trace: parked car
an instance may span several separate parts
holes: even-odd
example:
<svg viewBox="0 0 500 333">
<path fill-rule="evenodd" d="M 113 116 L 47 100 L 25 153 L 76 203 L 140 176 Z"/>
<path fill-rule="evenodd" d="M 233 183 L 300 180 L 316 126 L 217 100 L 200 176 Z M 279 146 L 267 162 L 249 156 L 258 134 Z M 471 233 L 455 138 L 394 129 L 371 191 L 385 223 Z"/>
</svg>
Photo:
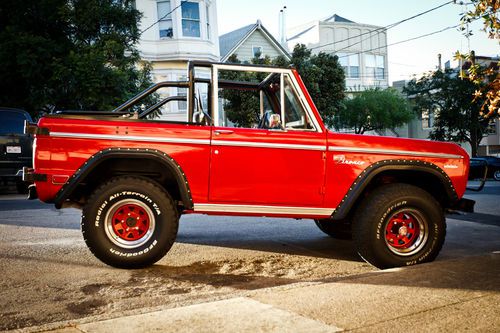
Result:
<svg viewBox="0 0 500 333">
<path fill-rule="evenodd" d="M 22 180 L 22 171 L 23 167 L 32 167 L 32 146 L 33 140 L 32 136 L 24 133 L 24 124 L 25 120 L 32 122 L 32 119 L 26 111 L 12 108 L 0 107 L 0 178 L 3 184 L 15 181 L 18 193 L 27 193 L 27 186 Z"/>
<path fill-rule="evenodd" d="M 488 167 L 487 178 L 492 178 L 496 180 L 496 181 L 500 181 L 500 158 L 492 156 L 481 156 L 470 159 L 470 164 L 469 179 L 475 179 L 484 177 L 484 171 L 486 165 Z"/>
</svg>

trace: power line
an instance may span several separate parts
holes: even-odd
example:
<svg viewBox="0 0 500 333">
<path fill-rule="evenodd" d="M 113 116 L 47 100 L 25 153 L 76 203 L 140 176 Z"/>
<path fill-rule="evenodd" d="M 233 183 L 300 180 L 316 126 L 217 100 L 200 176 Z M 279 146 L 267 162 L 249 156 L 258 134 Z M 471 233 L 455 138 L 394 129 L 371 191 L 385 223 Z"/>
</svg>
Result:
<svg viewBox="0 0 500 333">
<path fill-rule="evenodd" d="M 377 50 L 388 47 L 419 39 L 433 35 L 452 29 L 456 28 L 460 26 L 460 24 L 456 25 L 447 27 L 442 29 L 425 34 L 414 37 L 404 40 L 389 44 L 383 46 L 370 49 L 361 51 L 361 52 L 354 53 L 341 56 L 338 56 L 338 58 L 342 58 L 347 57 L 351 55 L 354 55 L 368 52 Z M 334 51 L 330 53 L 333 54 L 337 52 L 338 51 Z"/>
<path fill-rule="evenodd" d="M 393 62 L 389 62 L 389 64 L 398 65 L 398 66 L 411 67 L 419 67 L 415 65 L 401 63 Z"/>
<path fill-rule="evenodd" d="M 311 50 L 327 46 L 332 45 L 343 42 L 369 34 L 371 39 L 371 34 L 390 29 L 398 25 L 421 16 L 438 9 L 443 7 L 455 1 L 449 1 L 445 3 L 435 7 L 407 18 L 383 27 L 378 28 L 373 30 L 362 33 L 359 35 L 353 36 L 340 40 L 309 48 L 312 49 Z M 358 44 L 362 42 L 367 39 L 364 39 L 350 45 L 345 48 L 341 49 L 342 50 Z"/>
<path fill-rule="evenodd" d="M 140 32 L 140 36 L 141 35 L 148 30 L 157 24 L 168 16 L 185 3 L 189 1 L 187 0 L 182 0 L 178 6 L 177 6 L 169 12 L 160 18 L 155 22 L 153 23 L 145 29 Z"/>
</svg>

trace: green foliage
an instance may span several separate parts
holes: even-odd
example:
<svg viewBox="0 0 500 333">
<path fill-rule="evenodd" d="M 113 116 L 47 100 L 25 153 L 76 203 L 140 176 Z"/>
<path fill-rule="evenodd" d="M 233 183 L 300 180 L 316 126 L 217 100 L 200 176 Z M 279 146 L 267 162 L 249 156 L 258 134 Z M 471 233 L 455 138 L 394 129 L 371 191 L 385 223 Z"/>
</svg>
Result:
<svg viewBox="0 0 500 333">
<path fill-rule="evenodd" d="M 335 128 L 350 128 L 354 129 L 356 134 L 362 134 L 366 131 L 375 130 L 394 129 L 407 123 L 414 118 L 414 113 L 412 112 L 406 99 L 395 90 L 390 88 L 385 90 L 379 89 L 371 89 L 364 91 L 357 95 L 352 99 L 348 99 L 344 101 L 345 107 L 340 111 L 335 119 Z"/>
<path fill-rule="evenodd" d="M 245 127 L 249 128 L 258 123 L 259 121 L 260 99 L 259 95 L 252 91 L 245 91 L 239 90 L 225 89 L 221 91 L 224 99 L 224 110 L 228 119 L 238 127 Z M 228 80 L 250 82 L 259 82 L 265 79 L 266 73 L 248 72 L 224 71 L 220 73 L 220 79 Z M 261 57 L 255 57 L 251 60 L 251 64 L 268 65 L 274 64 L 269 57 L 259 58 Z M 228 59 L 228 62 L 237 64 L 241 63 L 236 54 L 232 54 Z"/>
<path fill-rule="evenodd" d="M 139 38 L 137 24 L 140 18 L 140 13 L 134 9 L 131 0 L 29 0 L 23 1 L 5 0 L 0 3 L 0 89 L 0 105 L 24 108 L 36 117 L 39 110 L 72 109 L 108 110 L 116 106 L 150 84 L 150 66 L 141 62 L 135 46 Z"/>
<path fill-rule="evenodd" d="M 483 27 L 489 38 L 498 40 L 500 43 L 500 2 L 497 0 L 471 0 L 471 4 L 474 6 L 472 10 L 467 12 L 462 16 L 461 20 L 464 25 L 473 21 L 479 18 L 483 19 Z"/>
<path fill-rule="evenodd" d="M 321 53 L 317 55 L 312 55 L 310 50 L 301 44 L 296 46 L 292 54 L 291 62 L 281 56 L 274 59 L 267 57 L 262 58 L 256 57 L 251 60 L 251 64 L 270 65 L 281 67 L 287 67 L 291 65 L 296 68 L 304 82 L 305 85 L 326 125 L 332 128 L 333 124 L 334 115 L 342 109 L 342 103 L 344 98 L 345 82 L 345 76 L 342 68 L 338 62 L 338 58 L 329 54 Z M 259 97 L 251 93 L 226 91 L 224 97 L 226 101 L 225 108 L 228 119 L 240 127 L 250 127 L 258 121 Z M 264 73 L 239 73 L 236 76 L 233 71 L 232 76 L 225 76 L 224 78 L 230 80 L 237 80 L 242 78 L 246 81 L 252 80 L 249 76 L 253 75 L 255 80 L 261 81 L 264 77 Z M 227 61 L 231 63 L 242 63 L 234 53 Z"/>
<path fill-rule="evenodd" d="M 482 68 L 477 64 L 475 64 L 475 56 L 473 52 L 466 54 L 461 54 L 457 51 L 456 58 L 469 60 L 472 64 L 467 71 L 467 79 L 477 83 L 483 83 L 481 89 L 474 92 L 474 98 L 483 100 L 482 111 L 487 117 L 496 117 L 500 116 L 500 72 L 498 69 L 500 62 L 497 61 L 496 64 L 487 68 Z M 465 12 L 461 18 L 461 29 L 466 37 L 473 35 L 468 28 L 468 24 L 479 19 L 483 20 L 483 31 L 487 33 L 488 38 L 495 40 L 500 45 L 500 1 L 496 0 L 470 0 L 473 6 L 472 10 Z"/>
<path fill-rule="evenodd" d="M 345 75 L 343 70 L 338 61 L 338 57 L 328 54 L 322 52 L 317 55 L 311 55 L 311 51 L 302 44 L 295 45 L 292 55 L 292 64 L 297 70 L 301 76 L 307 89 L 320 113 L 326 126 L 333 127 L 335 115 L 342 110 L 345 96 Z"/>
<path fill-rule="evenodd" d="M 463 142 L 467 142 L 471 145 L 473 157 L 477 155 L 477 148 L 481 140 L 485 134 L 489 123 L 489 119 L 483 116 L 481 110 L 481 106 L 484 102 L 484 98 L 473 99 L 472 97 L 475 91 L 481 89 L 481 84 L 468 80 L 460 78 L 453 70 L 448 70 L 444 72 L 438 71 L 430 73 L 417 80 L 410 81 L 405 90 L 413 101 L 417 112 L 427 110 L 435 113 L 435 118 L 434 127 L 430 135 L 432 140 Z"/>
</svg>

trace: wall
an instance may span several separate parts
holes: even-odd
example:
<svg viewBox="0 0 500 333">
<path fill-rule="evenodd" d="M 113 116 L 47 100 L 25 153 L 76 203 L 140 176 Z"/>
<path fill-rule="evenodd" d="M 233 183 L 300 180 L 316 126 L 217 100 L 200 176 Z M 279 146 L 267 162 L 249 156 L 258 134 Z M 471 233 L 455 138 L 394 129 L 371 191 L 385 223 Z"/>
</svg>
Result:
<svg viewBox="0 0 500 333">
<path fill-rule="evenodd" d="M 258 29 L 254 31 L 254 32 L 236 51 L 237 56 L 240 61 L 249 61 L 254 57 L 252 49 L 254 47 L 261 46 L 263 50 L 261 56 L 268 56 L 272 59 L 282 55 L 277 49 L 277 47 Z"/>
</svg>

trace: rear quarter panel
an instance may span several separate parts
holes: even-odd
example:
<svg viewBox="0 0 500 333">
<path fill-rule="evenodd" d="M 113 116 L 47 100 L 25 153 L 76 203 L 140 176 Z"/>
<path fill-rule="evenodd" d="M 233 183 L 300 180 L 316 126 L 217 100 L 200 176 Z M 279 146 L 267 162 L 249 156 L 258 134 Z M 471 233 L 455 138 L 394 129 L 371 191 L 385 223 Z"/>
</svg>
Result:
<svg viewBox="0 0 500 333">
<path fill-rule="evenodd" d="M 36 182 L 37 190 L 41 200 L 47 202 L 52 201 L 62 185 L 54 182 L 54 176 L 72 176 L 90 157 L 98 152 L 109 148 L 140 149 L 156 150 L 168 154 L 180 165 L 189 182 L 193 200 L 206 200 L 208 193 L 208 184 L 210 127 L 197 125 L 139 121 L 119 121 L 111 120 L 103 121 L 79 119 L 53 118 L 42 118 L 39 123 L 39 127 L 49 128 L 51 136 L 37 135 L 36 142 L 35 169 L 37 173 L 48 174 L 48 182 Z M 169 139 L 176 142 L 164 142 Z"/>
</svg>

